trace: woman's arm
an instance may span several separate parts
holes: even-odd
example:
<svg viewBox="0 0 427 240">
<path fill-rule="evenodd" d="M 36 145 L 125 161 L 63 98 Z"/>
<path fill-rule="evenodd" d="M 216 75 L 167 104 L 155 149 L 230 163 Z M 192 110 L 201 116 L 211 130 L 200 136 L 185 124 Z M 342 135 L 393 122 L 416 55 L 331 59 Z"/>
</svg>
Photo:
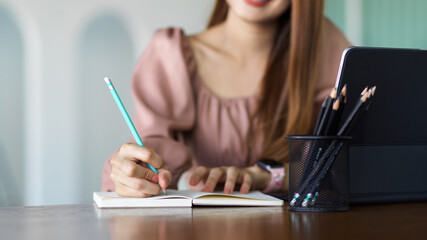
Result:
<svg viewBox="0 0 427 240">
<path fill-rule="evenodd" d="M 148 175 L 142 176 L 147 173 L 141 170 L 138 163 L 151 161 L 159 167 L 168 170 L 165 175 L 171 174 L 170 178 L 163 181 L 170 183 L 170 187 L 176 188 L 178 177 L 186 170 L 190 168 L 193 155 L 190 149 L 183 144 L 182 132 L 191 130 L 195 120 L 195 110 L 193 93 L 190 76 L 181 48 L 182 32 L 178 29 L 165 29 L 157 32 L 148 46 L 137 65 L 134 73 L 132 85 L 135 107 L 134 124 L 147 148 L 136 146 L 124 145 L 118 153 L 113 154 L 112 159 L 105 164 L 103 175 L 103 190 L 115 191 L 120 178 L 123 183 L 124 178 L 130 178 L 129 174 L 117 174 L 120 167 L 133 166 L 133 171 L 141 174 L 131 175 L 135 179 L 145 179 L 157 180 Z M 152 153 L 146 158 L 142 157 L 144 151 Z M 112 173 L 115 179 L 110 178 Z M 150 183 L 145 185 L 153 187 Z M 150 194 L 154 191 L 150 189 Z"/>
</svg>

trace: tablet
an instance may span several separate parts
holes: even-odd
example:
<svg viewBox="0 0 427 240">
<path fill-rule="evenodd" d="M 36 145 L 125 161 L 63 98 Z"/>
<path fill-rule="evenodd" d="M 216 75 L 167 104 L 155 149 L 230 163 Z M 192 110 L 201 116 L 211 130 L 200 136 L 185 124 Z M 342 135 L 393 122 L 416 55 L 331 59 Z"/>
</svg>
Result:
<svg viewBox="0 0 427 240">
<path fill-rule="evenodd" d="M 338 91 L 346 84 L 348 88 L 348 100 L 343 115 L 343 120 L 347 116 L 365 87 L 377 86 L 376 92 L 369 110 L 352 132 L 353 138 L 350 145 L 349 158 L 350 164 L 350 200 L 351 204 L 398 202 L 427 201 L 427 51 L 414 49 L 403 49 L 351 47 L 344 51 L 341 61 L 336 84 Z"/>
</svg>

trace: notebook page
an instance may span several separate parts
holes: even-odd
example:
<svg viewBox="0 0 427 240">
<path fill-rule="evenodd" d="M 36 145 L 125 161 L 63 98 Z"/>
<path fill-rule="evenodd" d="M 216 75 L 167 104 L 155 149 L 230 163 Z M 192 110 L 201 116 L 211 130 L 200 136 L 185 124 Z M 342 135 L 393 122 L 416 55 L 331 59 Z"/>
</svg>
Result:
<svg viewBox="0 0 427 240">
<path fill-rule="evenodd" d="M 283 206 L 284 202 L 283 200 L 262 193 L 258 191 L 253 191 L 246 194 L 242 194 L 238 192 L 233 192 L 233 194 L 214 193 L 210 194 L 204 194 L 197 197 L 193 200 L 193 205 L 198 205 L 221 206 Z"/>
<path fill-rule="evenodd" d="M 187 190 L 167 190 L 167 194 L 169 195 L 186 196 L 190 198 L 197 199 L 195 198 L 217 197 L 221 197 L 247 199 L 247 200 L 251 199 L 256 200 L 277 200 L 277 198 L 271 196 L 266 194 L 264 194 L 258 191 L 252 191 L 246 194 L 241 194 L 240 192 L 236 191 L 235 191 L 231 194 L 226 194 L 222 192 L 215 192 L 211 193 L 199 191 Z"/>
<path fill-rule="evenodd" d="M 182 190 L 178 191 L 174 190 L 167 190 L 168 194 L 171 194 L 183 196 L 187 196 L 193 199 L 193 205 L 230 206 L 282 206 L 284 202 L 282 200 L 260 192 L 258 191 L 252 191 L 246 194 L 242 194 L 236 191 L 231 194 L 225 194 L 221 192 L 217 192 L 211 193 L 196 191 L 188 190 Z"/>
</svg>

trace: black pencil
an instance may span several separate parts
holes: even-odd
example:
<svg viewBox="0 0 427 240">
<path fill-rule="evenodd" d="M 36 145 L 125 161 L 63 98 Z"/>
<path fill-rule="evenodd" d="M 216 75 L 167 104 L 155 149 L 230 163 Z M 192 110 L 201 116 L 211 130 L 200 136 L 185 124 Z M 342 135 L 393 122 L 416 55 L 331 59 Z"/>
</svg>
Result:
<svg viewBox="0 0 427 240">
<path fill-rule="evenodd" d="M 342 96 L 342 101 L 340 103 L 339 110 L 337 114 L 338 114 L 337 119 L 338 117 L 338 122 L 335 131 L 339 130 L 338 129 L 340 121 L 341 123 L 342 113 L 343 115 L 345 105 L 347 101 L 347 85 L 344 85 L 343 89 L 342 90 L 340 95 Z M 335 133 L 336 135 L 336 132 Z"/>
<path fill-rule="evenodd" d="M 369 93 L 366 88 L 364 91 L 365 92 L 356 104 L 352 111 L 343 124 L 338 132 L 338 136 L 341 136 L 347 134 L 349 129 L 348 129 L 350 125 L 354 119 L 358 114 L 363 108 L 361 107 L 366 103 L 367 99 L 368 101 Z M 366 89 L 366 93 L 365 91 Z"/>
<path fill-rule="evenodd" d="M 339 95 L 341 96 L 337 99 L 335 101 L 332 107 L 332 109 L 328 122 L 326 129 L 325 128 L 326 135 L 331 136 L 336 134 L 336 130 L 338 127 L 338 115 L 340 104 L 341 101 L 342 103 L 342 95 Z"/>
<path fill-rule="evenodd" d="M 376 90 L 376 86 L 375 86 L 371 88 L 371 92 L 368 103 L 367 104 L 366 110 L 368 110 L 371 104 L 371 102 Z"/>
<path fill-rule="evenodd" d="M 314 130 L 313 135 L 316 135 L 316 133 L 318 130 L 326 108 L 328 102 L 329 96 L 326 96 L 323 102 L 322 103 L 317 120 L 315 125 L 315 129 Z"/>
<path fill-rule="evenodd" d="M 347 97 L 347 85 L 344 85 L 344 86 L 341 91 L 341 95 L 343 96 L 343 102 L 341 103 L 342 105 L 346 103 Z"/>
<path fill-rule="evenodd" d="M 371 100 L 372 90 L 373 89 L 369 89 L 366 93 L 366 100 L 362 105 L 359 111 L 355 114 L 350 123 L 349 123 L 347 128 L 343 134 L 344 135 L 349 135 L 353 130 L 359 122 L 367 110 L 369 109 Z"/>
<path fill-rule="evenodd" d="M 331 109 L 332 109 L 332 105 L 337 96 L 337 90 L 334 88 L 333 88 L 328 99 L 326 108 L 322 117 L 318 130 L 315 134 L 316 135 L 323 135 L 325 134 L 326 124 L 327 124 Z"/>
</svg>

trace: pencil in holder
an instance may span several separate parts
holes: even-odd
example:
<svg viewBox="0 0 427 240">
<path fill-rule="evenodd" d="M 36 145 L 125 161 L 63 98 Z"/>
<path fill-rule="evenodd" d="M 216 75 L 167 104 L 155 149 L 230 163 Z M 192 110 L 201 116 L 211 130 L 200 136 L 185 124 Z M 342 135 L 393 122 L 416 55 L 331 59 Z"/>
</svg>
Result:
<svg viewBox="0 0 427 240">
<path fill-rule="evenodd" d="M 287 136 L 289 143 L 289 203 L 288 210 L 297 211 L 318 212 L 341 211 L 349 210 L 349 143 L 351 137 L 343 136 Z"/>
</svg>

